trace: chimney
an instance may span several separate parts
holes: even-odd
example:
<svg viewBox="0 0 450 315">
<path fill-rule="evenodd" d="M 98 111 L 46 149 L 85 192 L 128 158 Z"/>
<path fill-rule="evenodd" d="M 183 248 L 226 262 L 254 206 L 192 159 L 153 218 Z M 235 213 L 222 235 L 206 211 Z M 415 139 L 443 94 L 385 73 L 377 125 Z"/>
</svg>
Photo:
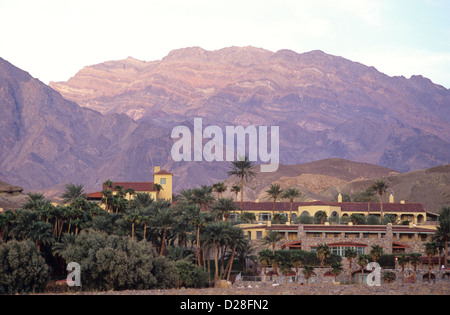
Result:
<svg viewBox="0 0 450 315">
<path fill-rule="evenodd" d="M 390 194 L 389 201 L 389 203 L 394 203 L 394 198 L 393 194 Z"/>
<path fill-rule="evenodd" d="M 160 166 L 155 166 L 154 169 L 154 174 L 158 173 L 160 170 Z"/>
<path fill-rule="evenodd" d="M 342 199 L 342 195 L 343 194 L 339 193 L 338 198 L 338 202 L 340 203 L 344 202 L 342 201 L 343 197 Z"/>
<path fill-rule="evenodd" d="M 405 200 L 401 200 L 400 202 L 401 204 L 405 204 L 406 203 Z"/>
</svg>

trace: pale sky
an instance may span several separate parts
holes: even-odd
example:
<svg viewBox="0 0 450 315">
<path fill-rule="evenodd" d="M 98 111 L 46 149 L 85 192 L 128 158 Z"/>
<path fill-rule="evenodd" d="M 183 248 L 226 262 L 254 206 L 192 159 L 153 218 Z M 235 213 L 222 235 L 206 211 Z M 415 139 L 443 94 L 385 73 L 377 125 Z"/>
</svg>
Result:
<svg viewBox="0 0 450 315">
<path fill-rule="evenodd" d="M 301 53 L 317 49 L 374 67 L 390 76 L 402 75 L 408 78 L 412 75 L 419 74 L 429 78 L 435 83 L 450 88 L 450 0 L 236 0 L 17 0 L 0 0 L 0 56 L 44 82 L 67 80 L 83 67 L 111 60 L 123 59 L 129 56 L 146 61 L 160 60 L 174 49 L 196 46 L 211 50 L 232 46 L 253 46 L 275 51 L 286 48 Z"/>
</svg>

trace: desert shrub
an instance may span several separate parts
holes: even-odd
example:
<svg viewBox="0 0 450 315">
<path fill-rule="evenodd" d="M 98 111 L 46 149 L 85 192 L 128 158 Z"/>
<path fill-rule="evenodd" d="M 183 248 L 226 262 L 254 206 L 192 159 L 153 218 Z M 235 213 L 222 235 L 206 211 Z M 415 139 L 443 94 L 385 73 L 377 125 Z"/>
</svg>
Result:
<svg viewBox="0 0 450 315">
<path fill-rule="evenodd" d="M 166 259 L 157 259 L 155 251 L 150 243 L 132 241 L 127 238 L 92 230 L 83 230 L 75 239 L 73 243 L 68 243 L 66 247 L 58 250 L 58 254 L 68 262 L 76 262 L 80 265 L 81 271 L 81 281 L 83 289 L 94 290 L 140 290 L 156 288 L 160 287 L 165 288 L 176 286 L 177 280 L 174 274 L 176 275 L 176 270 L 173 264 Z M 161 276 L 167 272 L 167 277 Z"/>
<path fill-rule="evenodd" d="M 42 292 L 50 279 L 50 271 L 43 258 L 36 248 L 34 243 L 30 241 L 24 241 L 20 242 L 13 240 L 9 242 L 0 244 L 0 293 L 14 294 L 15 293 L 21 293 Z"/>
<path fill-rule="evenodd" d="M 200 288 L 204 287 L 208 284 L 209 280 L 209 275 L 203 268 L 196 266 L 190 262 L 182 260 L 176 262 L 176 266 L 178 273 L 178 287 L 187 287 Z"/>
</svg>

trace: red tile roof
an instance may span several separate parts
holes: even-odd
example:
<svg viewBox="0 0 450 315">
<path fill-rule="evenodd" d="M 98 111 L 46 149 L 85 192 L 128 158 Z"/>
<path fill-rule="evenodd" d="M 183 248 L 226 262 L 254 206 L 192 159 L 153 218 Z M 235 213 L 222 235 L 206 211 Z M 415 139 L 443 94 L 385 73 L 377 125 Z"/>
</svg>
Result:
<svg viewBox="0 0 450 315">
<path fill-rule="evenodd" d="M 95 193 L 90 193 L 86 195 L 88 199 L 89 198 L 97 199 L 101 198 L 99 199 L 103 198 L 103 196 L 101 192 L 93 192 Z"/>
<path fill-rule="evenodd" d="M 295 211 L 301 206 L 336 206 L 341 207 L 341 212 L 360 212 L 367 213 L 368 209 L 368 203 L 358 202 L 345 202 L 341 203 L 333 202 L 313 201 L 315 202 L 294 202 L 292 206 L 292 210 Z M 383 203 L 383 211 L 386 212 L 427 212 L 426 211 L 423 205 L 419 203 L 407 203 L 403 204 L 399 203 Z M 273 202 L 243 202 L 243 211 L 272 211 L 273 207 Z M 290 202 L 275 202 L 275 211 L 290 211 Z M 380 203 L 370 203 L 370 212 L 380 212 Z M 239 201 L 236 205 L 240 206 Z"/>
<path fill-rule="evenodd" d="M 135 190 L 137 192 L 147 192 L 154 191 L 153 186 L 154 182 L 113 182 L 112 188 L 110 188 L 104 185 L 102 190 L 109 189 L 113 191 L 116 191 L 115 187 L 118 186 L 122 186 L 124 190 L 131 188 Z"/>
<path fill-rule="evenodd" d="M 153 174 L 156 175 L 173 175 L 173 174 L 165 170 L 161 170 L 155 173 Z"/>
</svg>

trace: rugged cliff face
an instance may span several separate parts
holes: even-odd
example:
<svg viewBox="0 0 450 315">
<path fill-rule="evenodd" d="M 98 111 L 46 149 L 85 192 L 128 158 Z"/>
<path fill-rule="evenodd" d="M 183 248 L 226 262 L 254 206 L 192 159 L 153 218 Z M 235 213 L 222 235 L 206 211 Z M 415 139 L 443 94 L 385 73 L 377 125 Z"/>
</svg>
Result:
<svg viewBox="0 0 450 315">
<path fill-rule="evenodd" d="M 170 154 L 173 141 L 170 136 L 173 127 L 181 124 L 191 127 L 195 117 L 202 117 L 205 125 L 212 124 L 224 127 L 229 125 L 280 126 L 280 163 L 293 165 L 330 158 L 340 158 L 379 165 L 401 172 L 448 164 L 450 153 L 450 91 L 420 76 L 409 78 L 387 76 L 370 67 L 318 51 L 301 54 L 285 50 L 274 52 L 252 47 L 231 47 L 216 51 L 208 51 L 196 47 L 173 51 L 160 61 L 146 62 L 130 58 L 86 67 L 67 82 L 51 83 L 52 89 L 0 58 L 0 179 L 29 190 L 45 189 L 56 191 L 69 182 L 85 184 L 87 190 L 97 189 L 105 179 L 135 181 L 152 180 L 152 170 L 157 164 L 175 174 L 175 191 L 225 179 L 230 163 L 173 162 Z M 304 175 L 301 182 L 308 181 Z"/>
<path fill-rule="evenodd" d="M 83 106 L 105 113 L 124 113 L 136 120 L 150 121 L 161 126 L 170 127 L 185 121 L 191 121 L 195 117 L 202 117 L 206 123 L 223 126 L 228 125 L 280 125 L 281 149 L 280 160 L 286 164 L 304 163 L 330 157 L 337 157 L 376 164 L 402 171 L 420 169 L 448 163 L 450 154 L 450 91 L 420 76 L 414 76 L 409 79 L 402 77 L 389 77 L 370 67 L 319 51 L 300 54 L 286 50 L 274 52 L 252 47 L 231 47 L 216 51 L 207 51 L 197 47 L 174 50 L 160 61 L 144 62 L 130 58 L 119 61 L 112 61 L 84 68 L 67 82 L 50 83 L 52 87 L 61 92 L 67 98 Z"/>
</svg>

